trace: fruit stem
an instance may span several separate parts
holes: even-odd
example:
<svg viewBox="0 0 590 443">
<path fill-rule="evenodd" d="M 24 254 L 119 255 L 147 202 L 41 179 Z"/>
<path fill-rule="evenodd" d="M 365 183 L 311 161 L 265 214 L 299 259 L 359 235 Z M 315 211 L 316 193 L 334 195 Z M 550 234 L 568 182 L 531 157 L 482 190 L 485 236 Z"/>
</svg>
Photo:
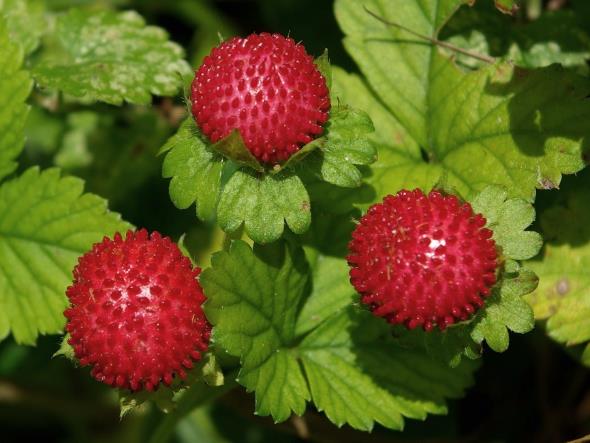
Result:
<svg viewBox="0 0 590 443">
<path fill-rule="evenodd" d="M 418 33 L 398 23 L 386 20 L 370 10 L 365 6 L 363 6 L 366 12 L 370 15 L 386 25 L 398 28 L 416 37 L 427 41 L 433 44 L 450 50 L 476 59 L 488 63 L 492 64 L 496 62 L 495 58 L 490 56 L 470 51 L 441 40 Z"/>
</svg>

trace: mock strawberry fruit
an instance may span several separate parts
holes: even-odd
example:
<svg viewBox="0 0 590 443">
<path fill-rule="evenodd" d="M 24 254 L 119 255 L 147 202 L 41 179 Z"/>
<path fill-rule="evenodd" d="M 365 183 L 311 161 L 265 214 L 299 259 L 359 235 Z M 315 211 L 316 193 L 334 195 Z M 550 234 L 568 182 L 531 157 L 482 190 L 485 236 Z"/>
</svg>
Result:
<svg viewBox="0 0 590 443">
<path fill-rule="evenodd" d="M 74 270 L 74 283 L 66 290 L 71 306 L 64 313 L 68 321 L 66 328 L 71 337 L 69 341 L 81 366 L 92 366 L 91 374 L 98 380 L 112 386 L 134 390 L 155 390 L 161 381 L 169 386 L 175 376 L 184 378 L 188 369 L 201 358 L 201 353 L 207 349 L 210 335 L 210 326 L 201 307 L 205 299 L 197 279 L 200 272 L 169 238 L 153 232 L 150 236 L 146 230 L 127 232 L 126 238 L 117 233 L 112 240 L 105 237 L 103 241 L 94 245 L 91 251 L 82 256 Z"/>
<path fill-rule="evenodd" d="M 404 324 L 410 329 L 421 326 L 429 332 L 436 325 L 442 330 L 459 320 L 466 320 L 481 307 L 496 281 L 497 253 L 492 231 L 484 227 L 487 220 L 480 214 L 475 214 L 468 203 L 460 203 L 456 197 L 433 191 L 426 195 L 420 190 L 409 191 L 403 190 L 395 196 L 388 195 L 382 202 L 371 207 L 361 219 L 353 234 L 349 244 L 350 254 L 347 259 L 351 267 L 350 274 L 352 284 L 361 295 L 361 301 L 370 307 L 375 315 L 386 318 L 391 324 Z"/>
<path fill-rule="evenodd" d="M 234 129 L 238 129 L 249 151 L 261 162 L 267 164 L 277 164 L 285 161 L 305 144 L 318 137 L 323 131 L 323 125 L 327 121 L 330 104 L 329 94 L 326 81 L 303 46 L 292 39 L 278 34 L 251 34 L 245 38 L 232 38 L 212 50 L 196 73 L 191 90 L 192 112 L 201 130 L 212 142 L 216 142 L 230 134 Z"/>
</svg>

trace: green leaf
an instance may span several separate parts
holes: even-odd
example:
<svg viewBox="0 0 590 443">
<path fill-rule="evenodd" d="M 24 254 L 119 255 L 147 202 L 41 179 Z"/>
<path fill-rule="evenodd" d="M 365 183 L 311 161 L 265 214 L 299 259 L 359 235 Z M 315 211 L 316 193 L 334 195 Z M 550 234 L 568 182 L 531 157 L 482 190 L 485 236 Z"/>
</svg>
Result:
<svg viewBox="0 0 590 443">
<path fill-rule="evenodd" d="M 543 67 L 557 62 L 568 67 L 576 67 L 576 71 L 588 73 L 586 61 L 590 56 L 590 35 L 586 32 L 587 26 L 581 18 L 585 15 L 568 8 L 555 11 L 545 11 L 536 19 L 522 23 L 516 23 L 512 18 L 498 14 L 491 2 L 477 1 L 473 7 L 461 9 L 442 30 L 440 38 L 460 47 L 479 53 L 510 60 L 516 65 L 530 68 Z M 459 64 L 472 68 L 481 67 L 483 62 L 461 54 L 453 53 Z"/>
<path fill-rule="evenodd" d="M 307 265 L 302 251 L 281 243 L 265 246 L 255 246 L 254 251 L 244 242 L 236 241 L 231 244 L 229 252 L 219 252 L 212 257 L 212 267 L 202 273 L 200 281 L 208 298 L 205 307 L 208 319 L 214 326 L 214 340 L 230 354 L 240 357 L 241 365 L 238 382 L 256 394 L 256 413 L 262 415 L 272 415 L 276 422 L 286 420 L 293 412 L 299 415 L 303 414 L 309 394 L 305 380 L 291 347 L 293 343 L 296 318 L 307 280 Z"/>
<path fill-rule="evenodd" d="M 519 69 L 507 63 L 499 63 L 471 73 L 462 72 L 434 46 L 418 40 L 401 29 L 384 24 L 368 14 L 353 0 L 336 0 L 336 16 L 346 35 L 344 43 L 366 77 L 369 89 L 361 82 L 348 78 L 343 80 L 355 84 L 355 89 L 337 92 L 351 105 L 358 106 L 363 102 L 370 102 L 383 113 L 375 118 L 376 133 L 388 137 L 384 144 L 379 146 L 379 161 L 374 166 L 375 176 L 368 181 L 376 187 L 378 198 L 421 181 L 428 185 L 436 183 L 444 172 L 450 185 L 467 198 L 474 196 L 488 184 L 500 184 L 506 187 L 510 196 L 532 200 L 536 187 L 543 188 L 558 186 L 562 173 L 573 173 L 583 168 L 582 147 L 589 129 L 584 123 L 590 115 L 590 102 L 586 98 L 590 90 L 590 81 L 556 66 L 530 71 Z M 447 0 L 419 2 L 369 0 L 364 6 L 389 21 L 403 24 L 420 34 L 436 36 L 441 26 L 463 2 Z M 400 149 L 398 145 L 412 147 Z"/>
<path fill-rule="evenodd" d="M 349 282 L 348 276 L 349 268 L 346 259 L 321 255 L 317 255 L 314 261 L 310 263 L 312 267 L 312 275 L 313 289 L 302 308 L 297 320 L 296 335 L 302 335 L 314 329 L 334 313 L 339 311 L 357 301 L 357 296 L 356 292 Z"/>
<path fill-rule="evenodd" d="M 463 364 L 455 370 L 431 359 L 422 347 L 402 348 L 393 340 L 387 323 L 351 306 L 352 293 L 345 270 L 340 268 L 329 272 L 327 267 L 337 261 L 316 262 L 312 294 L 300 312 L 300 306 L 306 294 L 308 269 L 302 251 L 282 243 L 255 247 L 253 252 L 243 241 L 233 242 L 229 252 L 220 252 L 213 257 L 211 268 L 204 271 L 200 280 L 208 299 L 205 309 L 214 327 L 214 340 L 229 354 L 241 357 L 241 366 L 238 381 L 248 389 L 256 392 L 256 414 L 272 415 L 275 421 L 284 421 L 293 412 L 299 415 L 304 412 L 306 401 L 312 399 L 318 409 L 323 410 L 331 421 L 340 426 L 346 422 L 357 429 L 370 430 L 375 421 L 397 430 L 403 427 L 403 416 L 424 419 L 427 413 L 446 413 L 445 398 L 458 396 L 470 382 L 474 364 Z M 332 312 L 327 308 L 332 302 Z"/>
<path fill-rule="evenodd" d="M 248 169 L 240 169 L 232 175 L 222 192 L 218 208 L 218 222 L 222 229 L 229 232 L 234 232 L 243 225 L 248 236 L 258 243 L 268 243 L 276 240 L 282 235 L 285 223 L 295 234 L 301 234 L 307 230 L 311 222 L 311 215 L 309 197 L 303 184 L 298 176 L 289 171 L 284 171 L 277 174 L 266 174 L 262 175 Z"/>
<path fill-rule="evenodd" d="M 314 62 L 317 68 L 326 80 L 326 84 L 330 90 L 331 89 L 332 83 L 332 69 L 327 49 L 325 49 L 324 53 L 320 56 L 315 59 Z"/>
<path fill-rule="evenodd" d="M 19 43 L 25 54 L 31 53 L 38 47 L 40 38 L 44 33 L 47 26 L 44 15 L 45 11 L 45 6 L 43 0 L 0 0 L 0 16 L 4 17 L 12 40 Z"/>
<path fill-rule="evenodd" d="M 376 152 L 374 147 L 369 141 L 366 135 L 374 131 L 373 125 L 368 115 L 364 112 L 355 110 L 343 105 L 338 104 L 332 109 L 329 121 L 326 126 L 325 142 L 307 156 L 301 167 L 308 167 L 324 181 L 343 187 L 360 187 L 362 176 L 356 165 L 367 165 L 376 161 Z"/>
<path fill-rule="evenodd" d="M 541 255 L 526 264 L 541 277 L 538 289 L 526 298 L 532 306 L 537 320 L 548 319 L 546 329 L 549 336 L 566 346 L 586 345 L 582 360 L 585 365 L 590 366 L 589 343 L 590 337 L 590 209 L 588 205 L 588 194 L 590 190 L 590 169 L 586 169 L 581 175 L 570 181 L 559 196 L 559 201 L 555 202 L 541 214 L 540 221 L 542 232 L 547 241 L 546 245 Z"/>
<path fill-rule="evenodd" d="M 27 71 L 21 70 L 23 58 L 22 50 L 9 39 L 5 20 L 0 18 L 0 180 L 15 170 L 17 166 L 15 159 L 20 153 L 24 144 L 24 129 L 29 108 L 25 103 L 32 86 L 32 82 Z"/>
<path fill-rule="evenodd" d="M 160 28 L 146 25 L 142 17 L 133 11 L 117 13 L 111 11 L 95 12 L 84 11 L 80 9 L 72 9 L 66 14 L 60 16 L 57 20 L 55 33 L 61 44 L 63 52 L 61 56 L 54 55 L 36 66 L 33 71 L 36 81 L 45 87 L 57 89 L 69 94 L 89 100 L 96 100 L 118 105 L 125 101 L 142 104 L 151 102 L 151 94 L 167 96 L 174 95 L 183 84 L 182 77 L 190 75 L 191 71 L 183 56 L 183 50 L 176 44 L 168 40 L 166 32 Z"/>
<path fill-rule="evenodd" d="M 375 318 L 369 313 L 351 307 L 333 316 L 310 334 L 302 342 L 299 350 L 314 403 L 319 410 L 324 411 L 329 419 L 338 426 L 348 424 L 354 428 L 369 431 L 373 428 L 375 422 L 393 429 L 403 429 L 403 416 L 418 419 L 425 419 L 428 413 L 443 414 L 447 412 L 445 398 L 459 397 L 472 381 L 471 373 L 475 365 L 467 362 L 457 368 L 452 369 L 431 359 L 423 349 L 410 349 L 397 346 L 390 333 L 389 325 L 381 319 Z"/>
<path fill-rule="evenodd" d="M 41 172 L 33 167 L 16 179 L 5 183 L 0 188 L 0 338 L 5 338 L 11 331 L 17 343 L 34 344 L 38 335 L 57 333 L 62 330 L 65 320 L 62 314 L 67 305 L 65 294 L 66 287 L 71 281 L 71 273 L 78 257 L 104 236 L 128 229 L 128 224 L 120 220 L 119 214 L 108 212 L 105 200 L 91 194 L 83 194 L 83 181 L 72 177 L 60 178 L 57 168 Z"/>
<path fill-rule="evenodd" d="M 193 118 L 189 117 L 183 123 L 176 134 L 163 146 L 159 153 L 168 152 L 162 165 L 162 177 L 171 178 L 169 189 L 171 200 L 180 209 L 188 208 L 192 203 L 196 203 L 197 216 L 204 220 L 212 218 L 215 213 L 220 192 L 222 171 L 225 159 L 210 150 L 197 129 Z"/>
</svg>

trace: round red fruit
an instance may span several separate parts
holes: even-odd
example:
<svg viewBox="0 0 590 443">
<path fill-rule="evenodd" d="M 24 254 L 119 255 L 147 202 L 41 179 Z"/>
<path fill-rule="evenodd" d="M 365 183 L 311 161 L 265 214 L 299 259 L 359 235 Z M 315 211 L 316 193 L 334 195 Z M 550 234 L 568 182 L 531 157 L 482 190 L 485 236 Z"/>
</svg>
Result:
<svg viewBox="0 0 590 443">
<path fill-rule="evenodd" d="M 105 237 L 103 241 L 94 245 L 91 251 L 82 256 L 74 270 L 74 282 L 66 291 L 71 305 L 64 313 L 68 321 L 66 328 L 70 335 L 69 343 L 81 365 L 92 367 L 91 373 L 94 378 L 109 385 L 132 390 L 155 390 L 161 382 L 169 386 L 176 375 L 182 379 L 208 346 L 211 328 L 202 309 L 205 298 L 197 279 L 200 272 L 169 238 L 153 232 L 150 236 L 146 230 L 127 232 L 126 238 L 117 233 L 112 240 Z"/>
<path fill-rule="evenodd" d="M 212 50 L 196 73 L 191 89 L 192 112 L 202 132 L 214 143 L 229 135 L 235 129 L 239 130 L 247 148 L 260 162 L 271 165 L 282 163 L 302 147 L 320 135 L 327 120 L 330 107 L 329 92 L 324 78 L 303 46 L 292 39 L 278 34 L 251 34 L 245 38 L 232 38 Z"/>
<path fill-rule="evenodd" d="M 350 274 L 352 284 L 361 295 L 361 301 L 369 307 L 375 315 L 386 318 L 391 324 L 404 324 L 410 329 L 420 326 L 429 331 L 437 326 L 442 330 L 457 321 L 467 320 L 477 309 L 481 308 L 495 283 L 498 256 L 492 230 L 485 228 L 486 220 L 481 214 L 475 214 L 470 204 L 460 202 L 455 196 L 433 191 L 426 195 L 420 190 L 409 191 L 403 190 L 394 196 L 388 195 L 382 202 L 371 207 L 361 219 L 353 234 L 349 244 L 350 254 L 347 259 L 351 267 Z"/>
</svg>

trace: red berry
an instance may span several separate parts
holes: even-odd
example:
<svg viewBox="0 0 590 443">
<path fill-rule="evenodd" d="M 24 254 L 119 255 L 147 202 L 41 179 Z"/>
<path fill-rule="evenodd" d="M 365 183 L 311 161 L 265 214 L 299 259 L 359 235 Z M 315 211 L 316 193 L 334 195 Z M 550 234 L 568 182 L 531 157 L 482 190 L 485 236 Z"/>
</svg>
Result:
<svg viewBox="0 0 590 443">
<path fill-rule="evenodd" d="M 356 228 L 349 244 L 350 254 L 347 259 L 351 267 L 350 274 L 352 284 L 361 295 L 361 301 L 370 307 L 374 314 L 386 318 L 391 324 L 404 324 L 411 329 L 421 325 L 428 332 L 436 325 L 442 330 L 458 320 L 466 320 L 482 306 L 496 280 L 497 252 L 492 230 L 484 228 L 487 220 L 480 214 L 475 214 L 468 203 L 460 203 L 454 195 L 446 196 L 437 191 L 430 192 L 427 196 L 420 190 L 409 191 L 403 190 L 395 196 L 386 196 L 382 203 L 372 206 Z"/>
<path fill-rule="evenodd" d="M 134 390 L 155 390 L 161 381 L 169 385 L 175 375 L 185 378 L 187 369 L 193 368 L 193 361 L 198 361 L 209 344 L 210 326 L 206 319 L 201 306 L 206 299 L 197 280 L 200 272 L 169 238 L 153 232 L 150 237 L 146 229 L 135 232 L 129 231 L 124 239 L 117 233 L 113 240 L 105 237 L 103 241 L 94 245 L 91 251 L 82 256 L 74 270 L 74 283 L 66 290 L 71 306 L 63 313 L 69 321 L 65 329 L 72 335 L 69 341 L 81 366 L 92 366 L 91 375 L 98 380 L 112 386 Z"/>
<path fill-rule="evenodd" d="M 245 38 L 232 38 L 212 50 L 196 73 L 191 90 L 192 112 L 201 130 L 214 143 L 227 136 L 235 129 L 239 129 L 246 146 L 259 161 L 269 164 L 276 164 L 284 161 L 306 144 L 319 136 L 323 131 L 322 127 L 327 120 L 330 106 L 329 92 L 324 78 L 315 65 L 312 57 L 306 53 L 305 48 L 291 39 L 278 34 L 251 34 Z"/>
</svg>

